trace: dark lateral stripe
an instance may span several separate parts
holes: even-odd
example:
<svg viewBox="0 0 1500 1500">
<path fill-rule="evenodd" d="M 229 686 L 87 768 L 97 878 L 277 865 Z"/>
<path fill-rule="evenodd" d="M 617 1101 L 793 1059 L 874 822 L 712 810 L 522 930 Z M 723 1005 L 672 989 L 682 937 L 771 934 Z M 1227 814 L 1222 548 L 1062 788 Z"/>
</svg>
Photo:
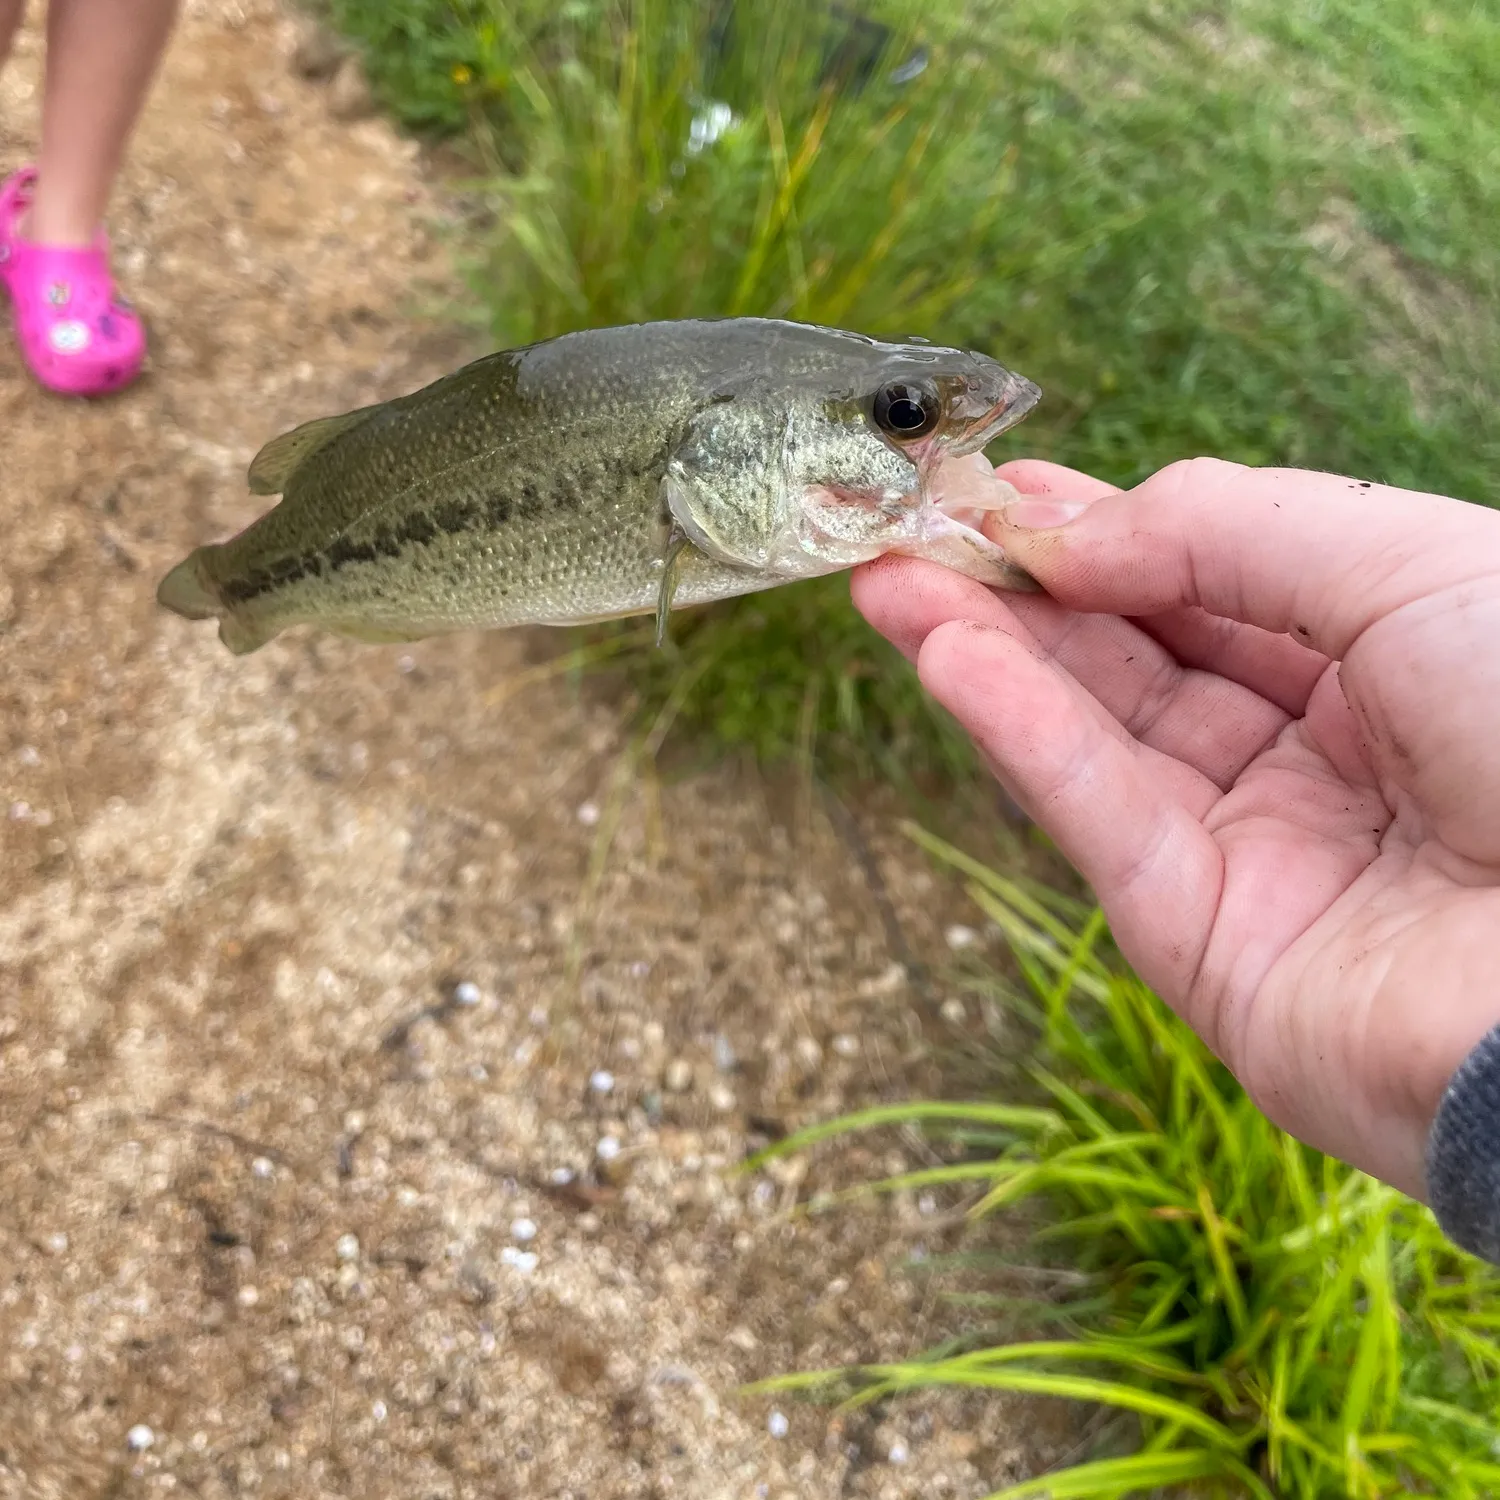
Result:
<svg viewBox="0 0 1500 1500">
<path fill-rule="evenodd" d="M 549 512 L 572 513 L 582 508 L 586 492 L 607 493 L 659 470 L 659 465 L 640 466 L 618 460 L 582 464 L 570 472 L 550 477 L 520 477 L 513 490 L 477 499 L 453 497 L 407 516 L 398 526 L 382 526 L 363 541 L 340 537 L 318 552 L 285 557 L 257 566 L 219 586 L 225 604 L 240 605 L 310 577 L 329 577 L 348 566 L 398 559 L 408 549 L 431 545 L 441 537 L 502 528 L 514 520 L 534 520 Z"/>
</svg>

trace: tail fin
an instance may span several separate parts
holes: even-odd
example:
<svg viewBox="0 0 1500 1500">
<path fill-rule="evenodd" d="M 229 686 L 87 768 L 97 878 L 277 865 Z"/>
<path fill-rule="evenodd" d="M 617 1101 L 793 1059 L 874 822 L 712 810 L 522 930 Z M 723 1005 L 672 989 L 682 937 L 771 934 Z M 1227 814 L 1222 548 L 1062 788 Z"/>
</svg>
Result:
<svg viewBox="0 0 1500 1500">
<path fill-rule="evenodd" d="M 245 618 L 223 602 L 202 565 L 202 549 L 198 549 L 163 577 L 157 591 L 158 604 L 190 620 L 219 619 L 219 640 L 234 654 L 243 655 L 258 649 L 280 632 L 281 627 L 259 619 Z"/>
<path fill-rule="evenodd" d="M 190 620 L 200 620 L 218 617 L 224 608 L 216 592 L 207 581 L 201 566 L 201 551 L 195 551 L 163 577 L 157 591 L 157 600 L 160 605 Z"/>
</svg>

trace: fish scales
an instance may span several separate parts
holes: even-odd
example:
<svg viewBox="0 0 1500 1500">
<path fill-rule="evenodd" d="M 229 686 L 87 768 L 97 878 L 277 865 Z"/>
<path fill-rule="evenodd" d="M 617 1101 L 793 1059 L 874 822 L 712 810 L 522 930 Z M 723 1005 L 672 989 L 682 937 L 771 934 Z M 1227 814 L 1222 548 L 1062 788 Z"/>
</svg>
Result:
<svg viewBox="0 0 1500 1500">
<path fill-rule="evenodd" d="M 487 356 L 411 395 L 301 427 L 266 446 L 251 468 L 251 486 L 282 501 L 233 539 L 195 550 L 160 586 L 161 603 L 192 618 L 219 617 L 221 638 L 235 651 L 255 649 L 290 624 L 310 623 L 364 639 L 411 639 L 460 628 L 569 623 L 648 611 L 659 602 L 671 538 L 689 536 L 674 569 L 676 604 L 695 604 L 850 565 L 800 541 L 790 562 L 776 565 L 768 537 L 787 532 L 787 495 L 832 495 L 851 508 L 852 523 L 829 511 L 816 538 L 860 525 L 870 504 L 913 495 L 921 462 L 874 428 L 865 406 L 876 377 L 942 368 L 958 353 L 924 345 L 884 345 L 854 334 L 773 320 L 741 319 L 650 324 L 594 330 Z M 1036 388 L 989 362 L 1028 410 Z"/>
</svg>

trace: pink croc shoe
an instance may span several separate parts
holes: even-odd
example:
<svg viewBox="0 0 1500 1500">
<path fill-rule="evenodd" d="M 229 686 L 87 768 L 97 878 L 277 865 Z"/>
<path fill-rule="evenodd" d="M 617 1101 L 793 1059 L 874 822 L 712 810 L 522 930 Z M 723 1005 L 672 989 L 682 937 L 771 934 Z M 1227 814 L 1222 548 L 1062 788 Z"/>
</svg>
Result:
<svg viewBox="0 0 1500 1500">
<path fill-rule="evenodd" d="M 116 295 L 109 268 L 107 243 L 102 233 L 88 249 L 39 245 L 20 236 L 16 228 L 31 199 L 37 173 L 27 167 L 0 185 L 0 281 L 12 301 L 17 339 L 25 362 L 39 382 L 57 393 L 89 397 L 107 395 L 128 385 L 140 371 L 146 352 L 145 331 L 137 314 Z"/>
</svg>

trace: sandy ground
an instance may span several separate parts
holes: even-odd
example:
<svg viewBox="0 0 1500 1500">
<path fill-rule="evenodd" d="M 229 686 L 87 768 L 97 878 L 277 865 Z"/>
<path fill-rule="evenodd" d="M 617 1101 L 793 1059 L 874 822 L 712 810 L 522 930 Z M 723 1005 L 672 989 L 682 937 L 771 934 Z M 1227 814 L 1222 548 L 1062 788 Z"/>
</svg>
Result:
<svg viewBox="0 0 1500 1500">
<path fill-rule="evenodd" d="M 844 1418 L 813 1407 L 740 1398 L 739 1383 L 790 1369 L 918 1352 L 953 1326 L 908 1260 L 955 1244 L 939 1204 L 793 1218 L 808 1193 L 900 1164 L 856 1146 L 754 1177 L 733 1170 L 759 1132 L 938 1087 L 933 1048 L 979 1022 L 934 1016 L 902 980 L 860 864 L 834 829 L 730 768 L 675 783 L 617 776 L 626 741 L 613 708 L 521 675 L 537 646 L 522 636 L 455 637 L 399 651 L 293 636 L 244 661 L 153 605 L 155 579 L 192 544 L 236 530 L 256 513 L 242 474 L 259 443 L 301 419 L 415 388 L 472 352 L 412 311 L 445 291 L 441 200 L 415 150 L 378 121 L 337 119 L 326 92 L 288 67 L 293 25 L 272 6 L 190 6 L 118 193 L 111 221 L 123 282 L 155 329 L 152 373 L 126 397 L 97 407 L 43 397 L 1 341 L 0 766 L 0 1496 L 545 1497 L 977 1497 L 1062 1453 L 1042 1410 L 944 1396 Z M 874 812 L 865 828 L 914 947 L 933 955 L 961 910 Z M 31 149 L 41 43 L 33 22 L 0 86 L 0 163 L 7 171 Z M 597 882 L 589 862 L 616 810 L 619 835 Z"/>
</svg>

